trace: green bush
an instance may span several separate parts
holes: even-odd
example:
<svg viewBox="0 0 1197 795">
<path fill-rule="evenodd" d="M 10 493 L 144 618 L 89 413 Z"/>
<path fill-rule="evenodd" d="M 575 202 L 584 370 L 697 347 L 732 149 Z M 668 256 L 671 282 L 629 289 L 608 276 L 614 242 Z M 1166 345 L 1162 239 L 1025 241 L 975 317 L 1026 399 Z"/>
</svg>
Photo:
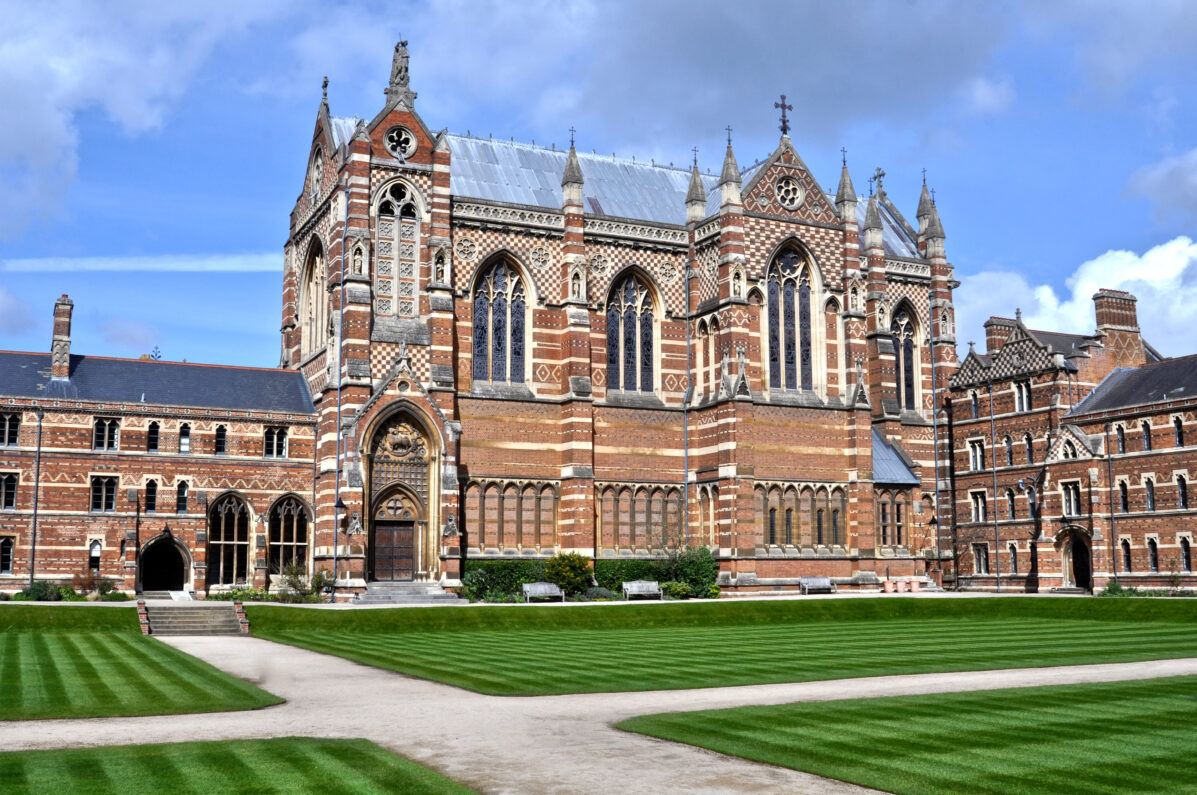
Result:
<svg viewBox="0 0 1197 795">
<path fill-rule="evenodd" d="M 664 598 L 677 600 L 688 599 L 694 594 L 689 584 L 678 581 L 667 581 L 659 584 Z"/>
<path fill-rule="evenodd" d="M 75 602 L 78 601 L 86 601 L 85 597 L 76 592 L 72 586 L 61 586 L 58 588 L 61 601 Z"/>
<path fill-rule="evenodd" d="M 672 579 L 664 568 L 664 560 L 623 559 L 601 559 L 594 562 L 594 575 L 598 586 L 617 593 L 621 591 L 623 582 L 638 580 L 662 581 Z"/>
<path fill-rule="evenodd" d="M 101 601 L 112 602 L 119 602 L 128 601 L 131 597 L 126 593 L 119 591 L 108 591 L 101 596 Z"/>
<path fill-rule="evenodd" d="M 245 602 L 251 601 L 262 602 L 275 602 L 280 601 L 276 595 L 268 592 L 264 589 L 240 586 L 227 591 L 215 592 L 209 592 L 205 600 L 232 601 L 239 600 Z"/>
<path fill-rule="evenodd" d="M 671 579 L 686 583 L 695 596 L 706 596 L 710 586 L 716 582 L 718 575 L 718 561 L 706 546 L 685 549 L 669 557 L 673 570 Z"/>
<path fill-rule="evenodd" d="M 665 558 L 648 560 L 638 559 L 596 560 L 595 565 L 595 578 L 599 586 L 617 592 L 621 590 L 623 582 L 638 580 L 656 581 L 660 583 L 673 581 L 687 584 L 693 598 L 716 598 L 720 592 L 714 586 L 718 576 L 718 562 L 706 546 L 673 551 Z"/>
<path fill-rule="evenodd" d="M 516 560 L 503 560 L 467 561 L 463 579 L 462 596 L 472 601 L 520 601 L 522 597 L 522 587 L 523 583 L 546 581 L 545 568 L 546 560 Z"/>
<path fill-rule="evenodd" d="M 556 584 L 563 591 L 566 596 L 570 596 L 582 593 L 590 584 L 591 577 L 590 566 L 590 558 L 573 552 L 557 554 L 545 564 L 544 574 L 546 581 Z"/>
<path fill-rule="evenodd" d="M 21 591 L 19 595 L 30 601 L 62 601 L 62 595 L 58 586 L 46 581 L 35 581 L 31 586 Z"/>
<path fill-rule="evenodd" d="M 590 587 L 585 590 L 582 596 L 586 601 L 608 601 L 619 600 L 620 595 L 606 588 L 600 587 Z"/>
</svg>

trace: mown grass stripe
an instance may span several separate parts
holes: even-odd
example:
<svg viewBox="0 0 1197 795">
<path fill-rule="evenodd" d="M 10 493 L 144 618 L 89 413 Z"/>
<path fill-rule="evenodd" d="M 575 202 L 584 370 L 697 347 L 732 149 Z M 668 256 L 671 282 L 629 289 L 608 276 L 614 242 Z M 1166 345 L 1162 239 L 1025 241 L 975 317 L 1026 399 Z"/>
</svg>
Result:
<svg viewBox="0 0 1197 795">
<path fill-rule="evenodd" d="M 91 660 L 99 658 L 94 634 L 64 633 L 58 636 L 69 663 L 73 666 L 74 672 L 71 693 L 73 700 L 78 703 L 86 699 L 87 704 L 105 709 L 119 703 L 120 699 Z"/>
</svg>

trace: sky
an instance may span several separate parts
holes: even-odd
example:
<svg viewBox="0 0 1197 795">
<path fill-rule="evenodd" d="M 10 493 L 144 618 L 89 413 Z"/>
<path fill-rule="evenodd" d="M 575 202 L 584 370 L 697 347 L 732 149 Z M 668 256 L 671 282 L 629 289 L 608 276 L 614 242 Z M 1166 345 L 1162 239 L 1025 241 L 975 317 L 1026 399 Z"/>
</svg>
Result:
<svg viewBox="0 0 1197 795">
<path fill-rule="evenodd" d="M 573 125 L 580 149 L 685 164 L 698 146 L 700 167 L 719 173 L 729 124 L 741 168 L 778 146 L 777 97 L 793 105 L 791 139 L 818 181 L 835 190 L 843 147 L 859 193 L 879 166 L 890 198 L 913 220 L 924 172 L 935 195 L 960 287 L 955 294 L 961 358 L 989 315 L 1011 316 L 1018 307 L 1032 329 L 1092 332 L 1092 294 L 1101 286 L 1137 294 L 1144 337 L 1167 356 L 1197 352 L 1189 333 L 1197 293 L 1197 4 L 1186 0 L 1009 2 L 783 0 L 776 2 L 561 0 L 324 3 L 307 0 L 189 3 L 0 1 L 0 350 L 49 350 L 53 301 L 65 292 L 74 299 L 73 352 L 134 357 L 158 348 L 165 359 L 273 367 L 279 363 L 282 253 L 290 211 L 301 189 L 324 75 L 332 114 L 370 118 L 381 109 L 395 40 L 408 40 L 417 111 L 431 128 L 564 146 Z"/>
</svg>

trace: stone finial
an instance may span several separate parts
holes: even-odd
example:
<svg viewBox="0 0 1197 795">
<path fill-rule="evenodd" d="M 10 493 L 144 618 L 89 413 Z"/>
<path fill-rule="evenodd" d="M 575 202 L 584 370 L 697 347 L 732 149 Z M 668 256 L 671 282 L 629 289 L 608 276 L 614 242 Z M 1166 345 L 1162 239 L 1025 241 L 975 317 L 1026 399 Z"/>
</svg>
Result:
<svg viewBox="0 0 1197 795">
<path fill-rule="evenodd" d="M 934 206 L 927 186 L 924 182 L 920 196 L 916 213 L 916 217 L 920 222 L 920 226 L 924 226 L 923 232 L 926 230 L 922 220 L 930 216 Z"/>
<path fill-rule="evenodd" d="M 941 223 L 937 208 L 933 203 L 928 217 L 925 233 L 926 237 L 930 240 L 936 240 L 943 241 L 946 237 Z"/>
<path fill-rule="evenodd" d="M 327 95 L 329 80 L 327 76 L 324 76 L 322 83 L 322 103 L 327 105 L 328 96 Z"/>
<path fill-rule="evenodd" d="M 573 185 L 581 186 L 584 182 L 583 176 L 577 156 L 575 147 L 571 144 L 566 163 L 562 179 L 562 186 Z"/>
<path fill-rule="evenodd" d="M 841 220 L 846 222 L 854 219 L 857 200 L 856 194 L 845 159 L 842 167 L 840 179 L 836 197 L 836 207 L 840 212 Z"/>
<path fill-rule="evenodd" d="M 706 214 L 706 192 L 696 163 L 692 169 L 689 186 L 685 200 L 687 223 L 702 221 Z"/>
<path fill-rule="evenodd" d="M 731 143 L 729 142 L 726 151 L 725 158 L 719 182 L 721 186 L 725 184 L 732 183 L 738 186 L 741 184 L 741 175 L 736 161 Z"/>
<path fill-rule="evenodd" d="M 417 95 L 410 87 L 409 60 L 410 56 L 407 47 L 407 41 L 400 39 L 396 44 L 393 56 L 392 68 L 388 85 L 384 92 L 390 102 L 405 101 L 409 106 Z"/>
<path fill-rule="evenodd" d="M 883 228 L 876 196 L 870 196 L 867 208 L 863 232 L 863 244 L 865 249 L 882 248 L 882 240 Z"/>
</svg>

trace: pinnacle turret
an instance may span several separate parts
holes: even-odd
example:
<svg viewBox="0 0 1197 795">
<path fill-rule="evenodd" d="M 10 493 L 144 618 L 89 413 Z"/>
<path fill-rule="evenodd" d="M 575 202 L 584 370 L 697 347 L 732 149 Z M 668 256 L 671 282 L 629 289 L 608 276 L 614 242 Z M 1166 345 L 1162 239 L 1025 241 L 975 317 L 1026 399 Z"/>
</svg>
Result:
<svg viewBox="0 0 1197 795">
<path fill-rule="evenodd" d="M 925 231 L 925 234 L 928 239 L 937 239 L 941 241 L 945 239 L 945 235 L 936 206 L 932 203 L 930 210 Z"/>
<path fill-rule="evenodd" d="M 689 186 L 685 200 L 687 223 L 701 221 L 706 215 L 706 191 L 696 162 L 692 169 Z"/>
<path fill-rule="evenodd" d="M 738 187 L 741 183 L 741 175 L 736 161 L 731 143 L 729 142 L 727 148 L 719 183 L 721 186 L 728 183 L 735 183 Z"/>
<path fill-rule="evenodd" d="M 876 196 L 870 196 L 867 208 L 865 221 L 863 229 L 864 237 L 863 241 L 865 249 L 882 248 L 882 240 L 883 226 Z"/>
<path fill-rule="evenodd" d="M 576 150 L 573 144 L 571 143 L 562 179 L 562 186 L 573 185 L 582 185 L 584 182 L 583 176 L 577 156 Z"/>
<path fill-rule="evenodd" d="M 855 217 L 857 202 L 857 197 L 845 159 L 843 164 L 835 202 L 841 221 L 846 222 L 855 222 Z"/>
</svg>

